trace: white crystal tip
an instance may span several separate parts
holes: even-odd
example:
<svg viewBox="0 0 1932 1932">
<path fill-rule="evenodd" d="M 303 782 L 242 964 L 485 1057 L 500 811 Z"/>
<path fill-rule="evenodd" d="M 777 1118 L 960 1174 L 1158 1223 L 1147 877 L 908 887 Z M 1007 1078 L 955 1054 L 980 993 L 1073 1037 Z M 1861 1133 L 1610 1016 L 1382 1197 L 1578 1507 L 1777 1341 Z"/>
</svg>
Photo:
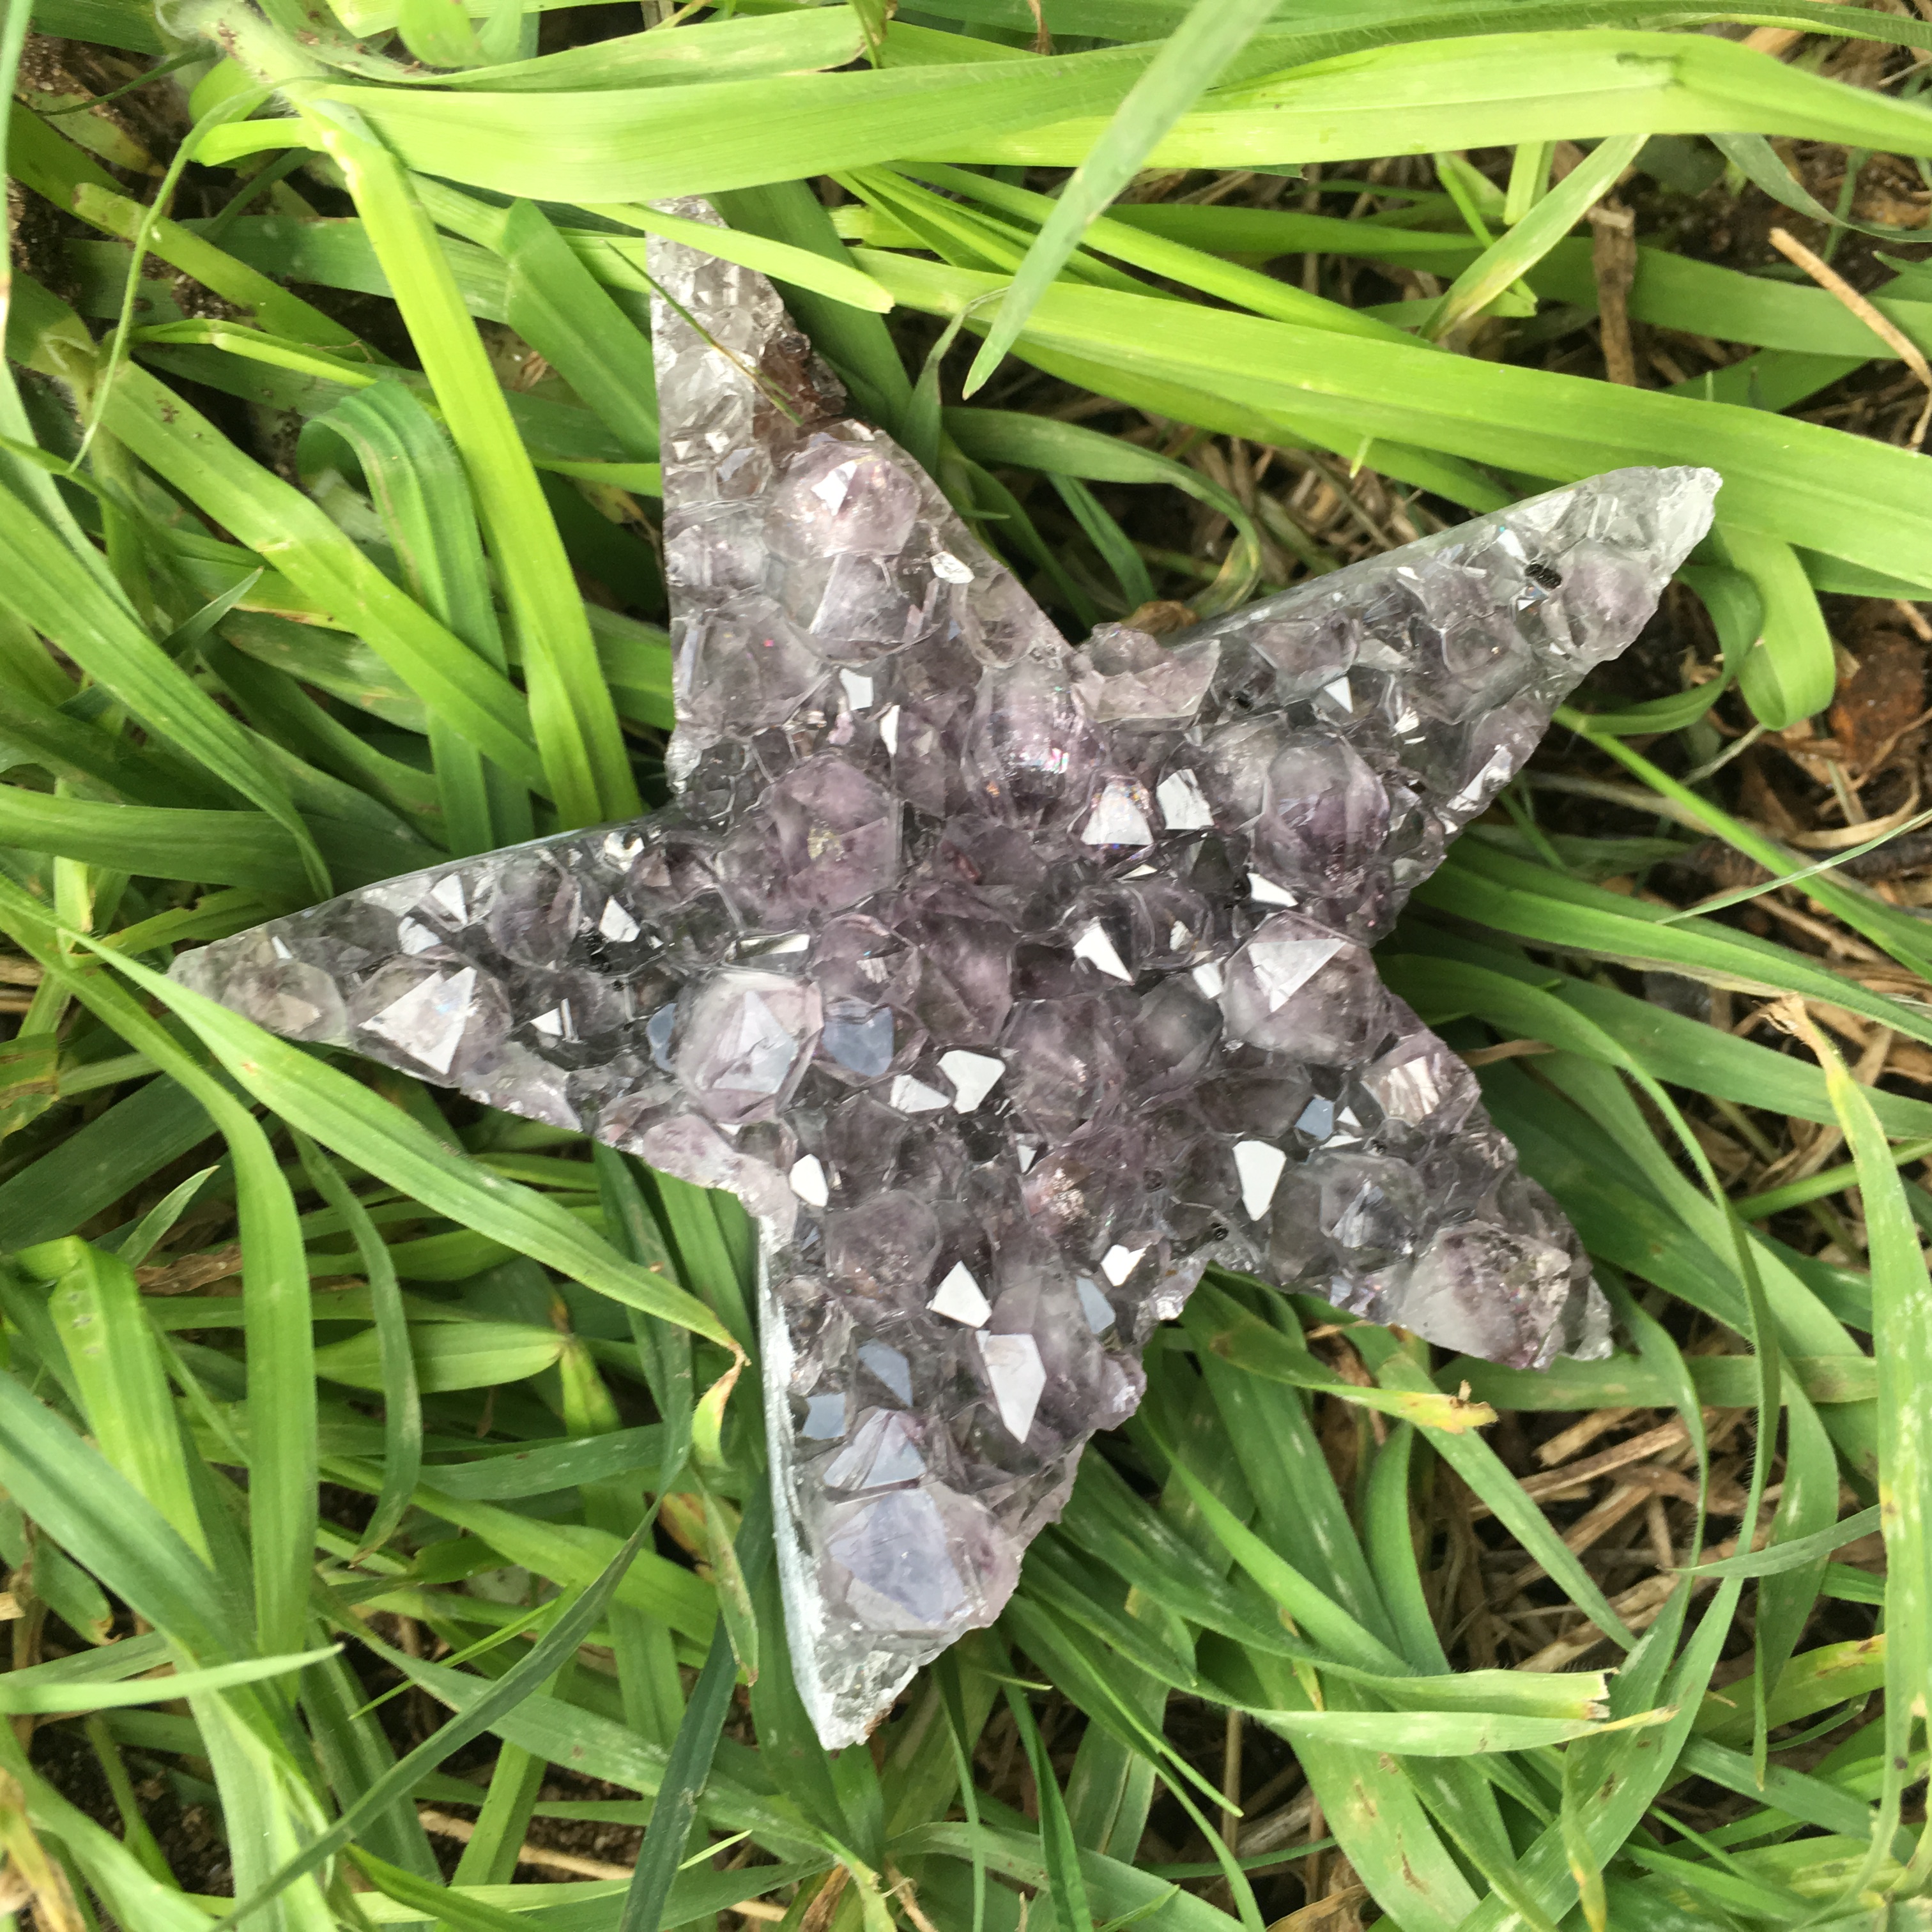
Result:
<svg viewBox="0 0 1932 1932">
<path fill-rule="evenodd" d="M 1700 466 L 1684 465 L 1652 467 L 1639 466 L 1600 473 L 1574 487 L 1647 514 L 1649 558 L 1664 580 L 1671 576 L 1708 530 L 1723 478 L 1717 470 Z"/>
</svg>

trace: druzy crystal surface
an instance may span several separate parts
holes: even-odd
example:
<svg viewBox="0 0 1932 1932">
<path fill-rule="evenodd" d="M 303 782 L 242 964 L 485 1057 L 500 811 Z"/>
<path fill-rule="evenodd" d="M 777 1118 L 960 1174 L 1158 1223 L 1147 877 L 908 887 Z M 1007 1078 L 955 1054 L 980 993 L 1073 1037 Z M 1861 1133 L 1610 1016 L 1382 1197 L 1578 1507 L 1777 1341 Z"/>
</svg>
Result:
<svg viewBox="0 0 1932 1932">
<path fill-rule="evenodd" d="M 1135 1408 L 1142 1346 L 1214 1259 L 1467 1352 L 1523 1366 L 1607 1347 L 1607 1315 L 1574 1234 L 1486 1118 L 1467 1068 L 1379 982 L 1368 949 L 1460 827 L 1490 802 L 1584 672 L 1630 642 L 1708 518 L 1717 478 L 1702 470 L 1625 470 L 1520 503 L 1165 640 L 1112 626 L 1072 649 L 909 456 L 857 421 L 762 277 L 683 246 L 658 244 L 656 345 L 679 722 L 669 756 L 674 808 L 396 878 L 185 956 L 179 976 L 284 1035 L 343 1046 L 502 1108 L 593 1135 L 688 1180 L 736 1190 L 764 1226 L 761 1334 L 782 1570 L 799 1685 L 828 1744 L 859 1739 L 916 1667 L 1004 1605 L 1029 1539 L 1060 1510 L 1084 1442 Z"/>
</svg>

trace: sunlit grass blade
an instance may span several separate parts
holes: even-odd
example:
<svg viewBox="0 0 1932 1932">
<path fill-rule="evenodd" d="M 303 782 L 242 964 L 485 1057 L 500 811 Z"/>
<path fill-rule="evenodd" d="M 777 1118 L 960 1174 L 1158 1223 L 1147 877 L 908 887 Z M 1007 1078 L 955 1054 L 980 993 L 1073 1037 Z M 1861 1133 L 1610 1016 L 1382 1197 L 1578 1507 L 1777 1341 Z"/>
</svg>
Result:
<svg viewBox="0 0 1932 1932">
<path fill-rule="evenodd" d="M 1084 246 L 1095 254 L 1122 260 L 1151 274 L 1213 295 L 1261 314 L 1357 334 L 1407 340 L 1403 331 L 1342 304 L 1144 227 L 1136 218 L 1148 211 L 1129 207 L 1089 220 L 1084 233 Z M 1056 205 L 1053 200 L 987 173 L 935 163 L 921 163 L 899 171 L 1039 226 L 1050 217 Z"/>
<path fill-rule="evenodd" d="M 472 1894 L 458 1882 L 446 1886 L 394 1865 L 358 1846 L 347 1847 L 347 1856 L 379 1892 L 404 1908 L 434 1913 L 434 1923 L 449 1932 L 525 1932 L 526 1922 L 522 1915 Z"/>
<path fill-rule="evenodd" d="M 348 118 L 323 115 L 315 122 L 318 136 L 344 169 L 462 456 L 519 640 L 530 693 L 531 724 L 563 827 L 634 815 L 640 806 L 614 710 L 598 674 L 594 646 L 560 540 L 486 355 L 402 168 Z"/>
<path fill-rule="evenodd" d="M 122 1708 L 220 1690 L 294 1673 L 336 1653 L 333 1647 L 290 1656 L 248 1659 L 160 1677 L 92 1684 L 50 1682 L 30 1684 L 14 1682 L 17 1673 L 9 1673 L 0 1684 L 0 1712 L 12 1714 Z"/>
</svg>

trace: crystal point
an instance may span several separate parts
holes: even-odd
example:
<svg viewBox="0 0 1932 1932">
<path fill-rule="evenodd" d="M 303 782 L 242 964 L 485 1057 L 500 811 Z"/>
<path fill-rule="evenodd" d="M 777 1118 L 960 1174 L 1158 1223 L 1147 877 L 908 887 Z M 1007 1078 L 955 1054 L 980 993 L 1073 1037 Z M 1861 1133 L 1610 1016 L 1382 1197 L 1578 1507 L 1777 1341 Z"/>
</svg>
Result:
<svg viewBox="0 0 1932 1932">
<path fill-rule="evenodd" d="M 545 1122 L 578 1127 L 698 1185 L 734 1188 L 763 1223 L 762 1360 L 781 1575 L 800 1691 L 828 1745 L 861 1739 L 918 1666 L 1006 1603 L 1028 1540 L 1061 1508 L 1086 1438 L 1130 1413 L 1142 1386 L 1138 1351 L 1215 1256 L 1444 1344 L 1524 1366 L 1608 1349 L 1608 1313 L 1574 1234 L 1484 1116 L 1474 1077 L 1378 979 L 1368 950 L 1454 836 L 1519 766 L 1579 678 L 1630 643 L 1709 517 L 1717 477 L 1703 470 L 1628 470 L 1571 484 L 1162 639 L 1116 626 L 1072 650 L 909 456 L 856 420 L 764 278 L 684 245 L 652 242 L 677 730 L 666 761 L 680 802 L 634 825 L 573 833 L 389 881 L 182 956 L 176 976 L 282 1034 L 355 1052 Z"/>
</svg>

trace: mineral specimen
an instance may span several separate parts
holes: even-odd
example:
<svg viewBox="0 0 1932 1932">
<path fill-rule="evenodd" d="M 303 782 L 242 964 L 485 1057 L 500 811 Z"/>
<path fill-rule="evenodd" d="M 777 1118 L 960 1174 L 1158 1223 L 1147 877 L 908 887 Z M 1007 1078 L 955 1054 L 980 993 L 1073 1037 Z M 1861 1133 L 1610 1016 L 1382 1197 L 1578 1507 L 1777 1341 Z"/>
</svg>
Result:
<svg viewBox="0 0 1932 1932">
<path fill-rule="evenodd" d="M 1029 1540 L 1061 1509 L 1083 1443 L 1134 1409 L 1142 1346 L 1214 1259 L 1463 1350 L 1522 1366 L 1607 1347 L 1607 1314 L 1574 1234 L 1484 1116 L 1471 1073 L 1378 980 L 1367 947 L 1535 744 L 1556 705 L 1590 667 L 1627 646 L 1708 519 L 1717 477 L 1702 470 L 1624 470 L 1524 502 L 1162 640 L 1115 625 L 1071 649 L 912 459 L 858 422 L 763 278 L 682 245 L 658 244 L 656 334 L 679 724 L 668 754 L 675 808 L 396 878 L 184 956 L 180 978 L 290 1037 L 344 1047 L 515 1113 L 592 1134 L 678 1177 L 736 1191 L 763 1225 L 762 1351 L 782 1572 L 796 1677 L 827 1744 L 860 1739 L 918 1666 L 1004 1605 Z"/>
</svg>

